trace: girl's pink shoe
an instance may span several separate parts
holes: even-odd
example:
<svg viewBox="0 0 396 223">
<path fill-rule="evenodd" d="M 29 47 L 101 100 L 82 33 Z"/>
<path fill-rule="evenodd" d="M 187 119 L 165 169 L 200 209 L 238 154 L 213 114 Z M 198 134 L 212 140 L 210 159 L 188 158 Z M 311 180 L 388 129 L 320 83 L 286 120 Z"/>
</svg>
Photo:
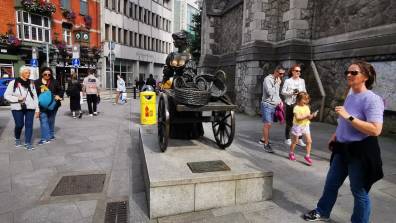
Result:
<svg viewBox="0 0 396 223">
<path fill-rule="evenodd" d="M 291 152 L 290 154 L 289 152 L 289 160 L 294 161 L 296 160 L 295 155 L 295 154 Z"/>
<path fill-rule="evenodd" d="M 310 166 L 312 165 L 312 158 L 311 160 L 310 156 L 305 156 L 304 158 L 307 164 Z"/>
</svg>

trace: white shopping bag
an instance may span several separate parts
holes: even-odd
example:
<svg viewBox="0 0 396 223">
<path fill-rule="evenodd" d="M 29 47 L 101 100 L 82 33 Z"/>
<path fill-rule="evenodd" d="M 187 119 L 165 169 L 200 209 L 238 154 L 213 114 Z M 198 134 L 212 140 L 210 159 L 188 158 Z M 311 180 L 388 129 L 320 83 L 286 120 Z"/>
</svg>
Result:
<svg viewBox="0 0 396 223">
<path fill-rule="evenodd" d="M 84 93 L 80 92 L 80 104 L 84 104 L 84 101 L 83 94 Z"/>
</svg>

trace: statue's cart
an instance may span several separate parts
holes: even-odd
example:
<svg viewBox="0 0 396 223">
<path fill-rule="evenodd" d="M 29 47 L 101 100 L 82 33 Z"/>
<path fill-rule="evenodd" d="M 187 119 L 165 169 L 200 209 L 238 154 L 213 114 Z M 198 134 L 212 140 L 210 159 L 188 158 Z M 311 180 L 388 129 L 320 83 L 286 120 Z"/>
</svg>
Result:
<svg viewBox="0 0 396 223">
<path fill-rule="evenodd" d="M 232 104 L 230 100 L 225 96 L 221 96 L 214 101 L 210 101 L 206 104 L 201 106 L 192 106 L 180 103 L 175 98 L 175 93 L 173 89 L 167 89 L 160 93 L 158 105 L 158 135 L 160 148 L 163 152 L 167 149 L 169 137 L 170 137 L 171 125 L 175 123 L 199 123 L 208 122 L 212 123 L 212 127 L 213 133 L 216 143 L 220 148 L 224 149 L 231 145 L 234 138 L 235 130 L 235 117 L 234 110 L 236 109 L 236 105 Z M 202 112 L 202 115 L 198 117 L 190 118 L 176 116 L 172 111 L 183 112 Z M 209 113 L 210 115 L 204 115 Z"/>
</svg>

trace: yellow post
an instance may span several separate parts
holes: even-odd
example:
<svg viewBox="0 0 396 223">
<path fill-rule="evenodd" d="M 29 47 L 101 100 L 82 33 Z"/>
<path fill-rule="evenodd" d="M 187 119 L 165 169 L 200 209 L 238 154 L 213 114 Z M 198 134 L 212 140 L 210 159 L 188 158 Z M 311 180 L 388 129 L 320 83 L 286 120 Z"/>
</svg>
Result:
<svg viewBox="0 0 396 223">
<path fill-rule="evenodd" d="M 140 98 L 141 118 L 141 124 L 144 125 L 149 125 L 156 124 L 157 119 L 156 118 L 156 93 L 151 91 L 144 91 L 140 93 Z"/>
</svg>

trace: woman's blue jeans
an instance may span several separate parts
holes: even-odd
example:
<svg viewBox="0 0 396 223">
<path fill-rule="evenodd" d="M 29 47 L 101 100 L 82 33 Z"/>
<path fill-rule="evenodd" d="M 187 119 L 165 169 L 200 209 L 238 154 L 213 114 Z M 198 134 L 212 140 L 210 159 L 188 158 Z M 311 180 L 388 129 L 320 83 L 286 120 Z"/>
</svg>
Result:
<svg viewBox="0 0 396 223">
<path fill-rule="evenodd" d="M 33 122 L 34 118 L 35 110 L 31 110 L 29 109 L 27 110 L 12 110 L 12 113 L 15 123 L 14 133 L 15 139 L 20 139 L 21 133 L 24 126 L 25 128 L 25 144 L 31 144 L 33 131 Z"/>
<path fill-rule="evenodd" d="M 364 187 L 364 176 L 365 172 L 364 170 L 362 161 L 358 159 L 354 158 L 350 158 L 348 163 L 344 162 L 340 154 L 335 154 L 330 167 L 329 171 L 327 175 L 326 181 L 323 193 L 317 205 L 317 210 L 321 216 L 325 217 L 329 217 L 332 209 L 336 201 L 339 189 L 349 174 L 350 186 L 354 199 L 354 206 L 353 213 L 351 217 L 351 223 L 368 223 L 370 215 L 371 207 L 370 199 L 368 193 Z"/>
<path fill-rule="evenodd" d="M 55 124 L 55 118 L 57 111 L 58 110 L 52 110 L 54 111 L 50 111 L 40 112 L 40 124 L 41 136 L 41 140 L 45 140 L 47 141 L 54 137 L 55 131 L 54 132 Z"/>
</svg>

